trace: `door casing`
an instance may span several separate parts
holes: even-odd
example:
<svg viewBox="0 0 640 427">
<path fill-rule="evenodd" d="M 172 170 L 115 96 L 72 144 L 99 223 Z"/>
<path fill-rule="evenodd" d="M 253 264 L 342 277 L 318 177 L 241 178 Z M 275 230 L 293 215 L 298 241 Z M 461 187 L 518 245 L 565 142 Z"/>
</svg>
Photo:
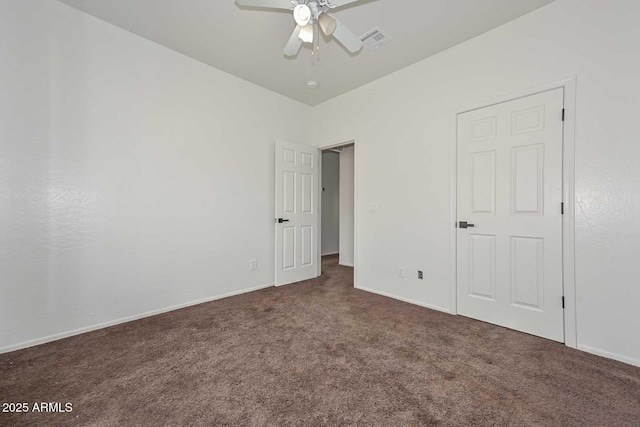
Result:
<svg viewBox="0 0 640 427">
<path fill-rule="evenodd" d="M 451 263 L 450 276 L 450 305 L 452 314 L 457 315 L 457 230 L 456 226 L 457 218 L 457 143 L 458 139 L 457 130 L 458 115 L 464 113 L 559 88 L 564 88 L 564 106 L 565 112 L 563 134 L 563 191 L 564 213 L 562 220 L 563 262 L 563 291 L 565 303 L 564 318 L 564 325 L 565 345 L 577 349 L 576 295 L 575 282 L 575 140 L 576 76 L 571 76 L 520 91 L 456 108 L 452 115 L 452 135 L 450 149 L 450 256 Z"/>
</svg>

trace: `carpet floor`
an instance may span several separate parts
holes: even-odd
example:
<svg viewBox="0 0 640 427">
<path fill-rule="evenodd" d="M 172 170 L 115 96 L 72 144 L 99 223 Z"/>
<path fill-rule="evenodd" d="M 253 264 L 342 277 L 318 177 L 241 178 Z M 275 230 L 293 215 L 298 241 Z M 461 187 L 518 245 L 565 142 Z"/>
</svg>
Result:
<svg viewBox="0 0 640 427">
<path fill-rule="evenodd" d="M 7 354 L 0 355 L 0 402 L 70 402 L 73 410 L 67 413 L 0 413 L 0 425 L 96 425 L 100 426 L 193 425 L 221 426 L 264 425 L 368 425 L 391 426 L 432 425 L 495 425 L 640 426 L 640 368 L 570 349 L 560 344 L 462 317 L 453 316 L 353 289 L 352 269 L 337 265 L 336 256 L 323 259 L 323 274 L 320 278 L 280 288 L 272 288 L 187 308 Z"/>
</svg>

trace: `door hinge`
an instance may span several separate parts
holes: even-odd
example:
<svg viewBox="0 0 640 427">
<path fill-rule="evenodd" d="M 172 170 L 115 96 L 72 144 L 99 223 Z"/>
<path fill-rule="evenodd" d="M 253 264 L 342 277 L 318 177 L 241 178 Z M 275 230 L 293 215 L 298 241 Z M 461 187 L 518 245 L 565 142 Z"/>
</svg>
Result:
<svg viewBox="0 0 640 427">
<path fill-rule="evenodd" d="M 565 110 L 563 107 L 562 112 L 562 120 L 564 123 L 565 119 Z"/>
<path fill-rule="evenodd" d="M 562 201 L 561 206 L 561 215 L 564 215 L 564 204 Z"/>
<path fill-rule="evenodd" d="M 562 300 L 562 308 L 565 309 L 565 298 L 563 295 Z"/>
</svg>

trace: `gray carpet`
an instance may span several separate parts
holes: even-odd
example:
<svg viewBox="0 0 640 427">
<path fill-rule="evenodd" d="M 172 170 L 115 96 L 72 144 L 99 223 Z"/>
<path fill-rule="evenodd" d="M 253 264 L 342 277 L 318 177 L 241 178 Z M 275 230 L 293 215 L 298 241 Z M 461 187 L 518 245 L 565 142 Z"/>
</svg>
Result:
<svg viewBox="0 0 640 427">
<path fill-rule="evenodd" d="M 640 426 L 640 369 L 571 349 L 557 343 L 461 317 L 456 317 L 353 289 L 351 268 L 338 266 L 335 256 L 324 259 L 323 277 L 282 288 L 272 288 L 168 313 L 0 356 L 0 402 L 69 402 L 74 405 L 71 413 L 0 414 L 0 425 L 128 425 L 135 426 L 158 425 L 363 425 L 503 425 Z"/>
</svg>

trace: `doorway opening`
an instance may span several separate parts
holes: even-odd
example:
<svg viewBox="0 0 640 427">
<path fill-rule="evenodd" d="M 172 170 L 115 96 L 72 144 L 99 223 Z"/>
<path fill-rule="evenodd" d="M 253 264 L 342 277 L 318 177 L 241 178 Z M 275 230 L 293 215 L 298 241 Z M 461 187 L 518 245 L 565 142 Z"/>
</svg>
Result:
<svg viewBox="0 0 640 427">
<path fill-rule="evenodd" d="M 355 145 L 352 141 L 345 144 L 324 149 L 321 152 L 322 161 L 321 173 L 320 246 L 319 253 L 321 257 L 336 257 L 339 265 L 355 268 Z"/>
</svg>

